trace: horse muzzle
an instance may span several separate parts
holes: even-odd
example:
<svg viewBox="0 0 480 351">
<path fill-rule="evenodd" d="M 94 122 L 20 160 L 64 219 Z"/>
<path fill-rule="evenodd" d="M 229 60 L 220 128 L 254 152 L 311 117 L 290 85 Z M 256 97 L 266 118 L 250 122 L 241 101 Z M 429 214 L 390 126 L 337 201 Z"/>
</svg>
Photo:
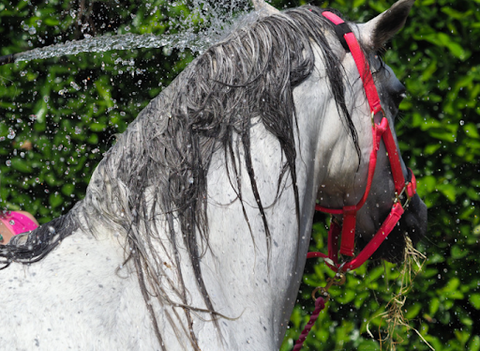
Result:
<svg viewBox="0 0 480 351">
<path fill-rule="evenodd" d="M 416 193 L 410 200 L 410 202 L 404 213 L 399 221 L 392 231 L 371 257 L 371 259 L 383 259 L 393 263 L 398 263 L 403 262 L 405 257 L 406 237 L 409 237 L 413 245 L 416 245 L 422 238 L 426 236 L 427 228 L 427 207 Z M 358 238 L 357 243 L 357 249 L 361 250 L 365 247 L 369 240 L 368 239 Z"/>
</svg>

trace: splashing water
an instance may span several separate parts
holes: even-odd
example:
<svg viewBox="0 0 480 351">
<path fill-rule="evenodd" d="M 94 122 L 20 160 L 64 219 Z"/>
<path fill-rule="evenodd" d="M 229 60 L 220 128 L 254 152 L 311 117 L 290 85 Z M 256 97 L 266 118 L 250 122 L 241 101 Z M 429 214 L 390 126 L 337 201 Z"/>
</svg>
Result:
<svg viewBox="0 0 480 351">
<path fill-rule="evenodd" d="M 183 49 L 188 47 L 195 51 L 201 51 L 203 45 L 198 35 L 172 34 L 174 35 L 157 36 L 150 34 L 139 35 L 131 34 L 95 37 L 81 40 L 68 42 L 35 49 L 15 55 L 16 61 L 29 61 L 35 59 L 43 59 L 67 55 L 74 55 L 84 52 L 102 52 L 114 50 L 128 50 L 140 48 L 158 48 L 166 46 Z"/>
<path fill-rule="evenodd" d="M 16 61 L 28 61 L 36 59 L 43 59 L 68 55 L 74 55 L 84 52 L 104 52 L 114 50 L 129 50 L 143 48 L 158 48 L 165 47 L 169 50 L 178 49 L 182 51 L 186 49 L 200 53 L 224 36 L 230 30 L 236 19 L 241 18 L 251 9 L 248 0 L 213 1 L 203 0 L 194 0 L 189 2 L 190 12 L 173 25 L 171 29 L 179 33 L 171 34 L 167 33 L 160 36 L 152 34 L 135 34 L 107 35 L 77 40 L 35 49 L 14 55 Z M 174 7 L 186 4 L 185 0 L 173 2 L 168 6 Z"/>
</svg>

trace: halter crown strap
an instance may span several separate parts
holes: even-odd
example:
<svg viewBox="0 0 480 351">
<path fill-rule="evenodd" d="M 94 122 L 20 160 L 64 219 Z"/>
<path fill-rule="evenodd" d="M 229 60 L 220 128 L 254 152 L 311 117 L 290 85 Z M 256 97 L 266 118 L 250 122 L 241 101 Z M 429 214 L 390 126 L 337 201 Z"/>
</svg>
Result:
<svg viewBox="0 0 480 351">
<path fill-rule="evenodd" d="M 365 59 L 363 52 L 354 34 L 348 24 L 343 21 L 340 17 L 329 11 L 325 11 L 321 14 L 335 25 L 334 29 L 343 47 L 347 46 L 346 51 L 351 52 L 362 80 L 370 107 L 373 114 L 375 114 L 382 111 L 382 109 L 380 101 L 368 63 Z"/>
<path fill-rule="evenodd" d="M 323 11 L 322 14 L 325 17 L 335 24 L 334 28 L 337 36 L 342 45 L 347 52 L 350 52 L 350 48 L 346 40 L 345 35 L 349 33 L 352 33 L 350 26 L 346 23 L 339 17 L 331 12 L 327 11 Z"/>
</svg>

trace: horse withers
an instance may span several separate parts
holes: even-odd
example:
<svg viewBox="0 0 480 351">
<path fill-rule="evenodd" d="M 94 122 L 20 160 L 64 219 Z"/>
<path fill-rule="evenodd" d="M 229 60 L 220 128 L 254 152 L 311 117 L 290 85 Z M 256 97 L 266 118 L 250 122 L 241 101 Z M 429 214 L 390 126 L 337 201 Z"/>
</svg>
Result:
<svg viewBox="0 0 480 351">
<path fill-rule="evenodd" d="M 143 110 L 95 169 L 85 197 L 70 212 L 30 233 L 20 234 L 0 250 L 6 268 L 0 271 L 3 331 L 0 335 L 0 344 L 8 349 L 151 350 L 279 350 L 297 294 L 307 253 L 315 204 L 335 209 L 357 204 L 365 193 L 372 142 L 372 118 L 359 73 L 351 54 L 342 45 L 331 22 L 325 18 L 319 8 L 308 6 L 279 12 L 259 1 L 260 11 L 201 55 Z M 373 72 L 384 113 L 391 127 L 405 90 L 394 74 L 375 54 L 404 24 L 414 0 L 402 0 L 366 24 L 350 25 Z M 387 155 L 382 142 L 368 198 L 356 216 L 357 247 L 370 241 L 393 206 L 395 188 Z M 380 258 L 397 260 L 407 234 L 415 242 L 426 232 L 426 207 L 416 194 L 402 219 L 376 254 Z M 406 180 L 409 173 L 401 160 L 401 171 Z"/>
</svg>

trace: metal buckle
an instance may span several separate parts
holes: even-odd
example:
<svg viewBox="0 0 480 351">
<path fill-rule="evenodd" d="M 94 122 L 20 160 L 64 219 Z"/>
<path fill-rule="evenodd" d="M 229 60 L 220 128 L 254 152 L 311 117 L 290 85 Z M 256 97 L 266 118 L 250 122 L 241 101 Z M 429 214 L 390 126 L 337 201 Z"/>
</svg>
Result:
<svg viewBox="0 0 480 351">
<path fill-rule="evenodd" d="M 346 281 L 346 276 L 340 269 L 335 275 L 333 278 L 329 278 L 327 279 L 327 283 L 325 287 L 317 287 L 317 288 L 313 290 L 312 295 L 313 300 L 317 299 L 315 295 L 316 295 L 317 292 L 320 292 L 321 296 L 325 298 L 325 302 L 329 301 L 330 297 L 330 295 L 328 291 L 332 285 L 340 286 L 344 284 Z"/>
<path fill-rule="evenodd" d="M 404 209 L 408 208 L 411 198 L 406 191 L 407 186 L 411 183 L 407 182 L 405 182 L 405 184 L 400 194 L 399 195 L 396 191 L 395 194 L 394 205 L 398 203 L 400 203 Z M 406 199 L 404 203 L 402 203 L 402 196 L 403 198 L 406 194 Z"/>
</svg>

